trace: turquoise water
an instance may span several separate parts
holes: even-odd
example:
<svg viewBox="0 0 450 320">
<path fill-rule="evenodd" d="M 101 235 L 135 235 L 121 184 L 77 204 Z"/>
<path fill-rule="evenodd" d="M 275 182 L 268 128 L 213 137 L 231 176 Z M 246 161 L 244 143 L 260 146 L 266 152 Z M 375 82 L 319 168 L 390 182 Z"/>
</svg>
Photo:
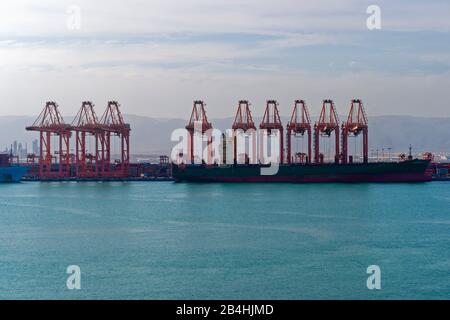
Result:
<svg viewBox="0 0 450 320">
<path fill-rule="evenodd" d="M 450 184 L 442 182 L 415 184 L 179 184 L 168 182 L 138 183 L 40 183 L 0 184 L 0 298 L 41 299 L 45 298 L 80 299 L 90 298 L 99 299 L 282 299 L 415 298 L 419 299 L 450 298 Z M 381 290 L 368 290 L 366 286 L 366 267 L 374 264 L 381 267 Z M 67 290 L 67 265 L 78 265 L 81 269 L 81 290 Z"/>
</svg>

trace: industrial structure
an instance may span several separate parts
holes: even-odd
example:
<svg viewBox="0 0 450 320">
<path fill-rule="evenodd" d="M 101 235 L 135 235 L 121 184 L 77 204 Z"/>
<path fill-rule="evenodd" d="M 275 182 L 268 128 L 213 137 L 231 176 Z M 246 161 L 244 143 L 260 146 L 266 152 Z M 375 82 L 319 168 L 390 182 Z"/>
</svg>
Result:
<svg viewBox="0 0 450 320">
<path fill-rule="evenodd" d="M 66 125 L 55 101 L 49 101 L 35 122 L 25 130 L 40 132 L 40 146 L 38 160 L 39 170 L 38 175 L 40 179 L 62 179 L 74 177 L 82 179 L 89 178 L 121 178 L 129 176 L 130 152 L 130 125 L 125 122 L 120 111 L 120 104 L 116 101 L 109 101 L 106 110 L 99 121 L 94 108 L 94 104 L 90 101 L 83 101 L 79 110 L 71 124 Z M 111 147 L 111 136 L 119 136 L 121 159 L 111 164 L 111 156 L 113 151 Z M 70 154 L 70 144 L 72 133 L 75 133 L 75 154 Z M 58 137 L 58 149 L 52 153 L 52 136 Z M 28 164 L 34 164 L 35 154 L 28 154 L 27 159 Z M 93 151 L 88 148 L 93 139 Z M 58 162 L 53 154 L 58 154 Z M 53 170 L 56 165 L 58 170 Z"/>
<path fill-rule="evenodd" d="M 111 175 L 121 176 L 123 177 L 127 175 L 130 163 L 130 133 L 131 129 L 129 124 L 125 122 L 120 110 L 120 104 L 116 101 L 109 101 L 106 109 L 100 121 L 103 132 L 103 141 L 101 157 L 103 164 L 103 173 Z M 116 135 L 119 139 L 120 145 L 120 154 L 121 156 L 118 170 L 111 172 L 110 162 L 111 164 L 111 137 Z"/>
<path fill-rule="evenodd" d="M 207 142 L 208 146 L 208 163 L 211 155 L 211 134 L 209 130 L 212 129 L 212 125 L 209 122 L 205 110 L 205 103 L 200 100 L 196 100 L 193 104 L 193 108 L 191 114 L 188 125 L 185 127 L 188 132 L 188 158 L 191 163 L 194 163 L 194 137 L 195 133 L 199 134 L 203 137 L 204 133 L 208 134 Z"/>
<path fill-rule="evenodd" d="M 321 164 L 325 162 L 325 156 L 321 149 L 321 137 L 330 138 L 334 135 L 334 155 L 331 157 L 336 164 L 354 163 L 354 156 L 348 153 L 348 138 L 362 135 L 362 163 L 368 163 L 368 121 L 361 99 L 352 99 L 347 120 L 340 125 L 338 115 L 333 101 L 329 99 L 323 100 L 321 111 L 317 120 L 313 126 L 309 111 L 304 100 L 295 100 L 291 116 L 286 126 L 286 138 L 283 134 L 284 127 L 281 121 L 277 100 L 267 100 L 263 118 L 259 126 L 259 130 L 265 130 L 268 135 L 279 134 L 279 163 L 296 164 Z M 213 128 L 206 115 L 205 104 L 202 100 L 195 100 L 189 122 L 186 128 L 188 132 L 188 162 L 194 163 L 194 133 L 205 134 Z M 248 100 L 239 100 L 237 109 L 232 127 L 233 133 L 233 158 L 234 164 L 238 164 L 238 135 L 236 131 L 240 130 L 244 133 L 257 130 L 250 109 L 250 104 Z M 295 138 L 304 138 L 306 134 L 306 150 L 299 150 L 293 155 L 292 141 Z M 259 155 L 261 160 L 263 156 L 263 150 L 268 144 L 259 134 Z M 248 147 L 254 149 L 252 154 L 256 154 L 256 143 Z M 210 148 L 211 140 L 209 135 L 206 145 Z M 249 165 L 250 159 L 246 156 L 245 163 Z M 286 139 L 286 150 L 284 146 L 284 139 Z M 340 136 L 340 126 L 342 131 Z"/>
<path fill-rule="evenodd" d="M 284 142 L 283 130 L 283 126 L 280 117 L 278 109 L 278 102 L 275 100 L 269 100 L 266 102 L 266 106 L 264 114 L 263 119 L 259 127 L 261 130 L 266 130 L 269 137 L 272 133 L 273 135 L 272 130 L 277 130 L 278 132 L 280 141 L 279 142 L 280 148 L 279 159 L 279 163 L 284 164 L 284 147 L 283 140 Z M 263 139 L 260 139 L 260 145 L 259 143 L 260 148 L 259 153 L 260 151 L 260 157 L 263 158 L 264 143 Z"/>
<path fill-rule="evenodd" d="M 243 133 L 251 132 L 255 138 L 256 131 L 256 127 L 253 121 L 251 113 L 249 106 L 251 106 L 247 100 L 240 100 L 238 104 L 238 108 L 236 113 L 234 122 L 232 126 L 233 134 L 233 160 L 235 164 L 238 162 L 237 148 L 238 142 L 238 137 L 237 130 L 242 130 Z M 252 156 L 256 158 L 256 143 L 251 146 L 252 150 Z M 250 159 L 246 156 L 245 163 L 249 163 Z M 256 163 L 256 159 L 252 159 L 252 163 Z"/>
<path fill-rule="evenodd" d="M 294 100 L 293 110 L 287 124 L 283 126 L 276 100 L 267 100 L 261 123 L 257 128 L 252 117 L 249 101 L 240 99 L 232 127 L 233 137 L 222 134 L 222 160 L 212 162 L 213 148 L 213 127 L 206 116 L 205 103 L 200 100 L 194 101 L 189 123 L 185 127 L 188 133 L 187 152 L 182 157 L 185 163 L 172 164 L 167 156 L 161 156 L 159 164 L 146 162 L 130 163 L 130 125 L 124 121 L 118 101 L 108 101 L 106 109 L 99 119 L 96 114 L 94 104 L 90 101 L 84 101 L 71 124 L 66 124 L 55 101 L 49 101 L 33 124 L 26 130 L 39 132 L 39 142 L 33 143 L 33 153 L 22 152 L 22 160 L 26 155 L 26 166 L 20 166 L 18 152 L 7 154 L 2 168 L 6 181 L 19 181 L 31 167 L 24 180 L 162 180 L 173 179 L 177 181 L 275 182 L 405 182 L 430 181 L 432 173 L 435 180 L 448 180 L 448 164 L 430 164 L 433 160 L 433 154 L 425 152 L 422 160 L 413 158 L 410 148 L 409 156 L 401 155 L 398 162 L 369 161 L 368 148 L 368 120 L 361 99 L 352 99 L 346 120 L 340 123 L 334 103 L 331 99 L 323 100 L 321 111 L 314 124 L 304 100 Z M 274 172 L 262 174 L 262 169 L 273 166 L 266 164 L 265 157 L 279 152 L 277 161 L 281 164 Z M 245 157 L 243 161 L 237 145 L 241 131 L 245 139 L 251 135 L 253 139 L 245 142 Z M 113 143 L 116 139 L 120 143 L 119 159 L 111 159 L 115 150 Z M 321 142 L 325 138 L 329 139 L 328 157 L 325 156 Z M 349 153 L 349 137 L 355 137 L 355 153 Z M 357 137 L 361 137 L 362 145 L 361 156 L 357 155 Z M 302 148 L 293 148 L 293 139 L 302 139 Z M 232 165 L 225 160 L 226 151 L 232 151 Z M 201 160 L 196 153 L 199 142 L 201 146 Z M 203 151 L 205 142 L 207 150 L 206 160 Z M 250 150 L 254 157 L 250 158 L 246 152 Z M 269 136 L 275 136 L 276 140 L 268 140 Z M 330 152 L 332 143 L 334 152 L 331 157 Z M 306 149 L 303 143 L 306 139 Z"/>
<path fill-rule="evenodd" d="M 69 139 L 70 141 L 72 127 L 64 122 L 58 107 L 57 103 L 53 101 L 48 101 L 44 108 L 34 123 L 30 126 L 26 128 L 26 130 L 39 132 L 39 142 L 40 147 L 39 156 L 39 176 L 44 177 L 52 178 L 59 177 L 66 177 L 70 176 L 70 156 Z M 57 153 L 59 157 L 58 171 L 52 171 L 52 167 L 53 159 L 51 147 L 51 139 L 52 135 L 57 136 L 59 141 L 58 142 L 59 147 Z M 34 157 L 30 156 L 28 158 L 34 162 Z"/>
<path fill-rule="evenodd" d="M 26 130 L 39 132 L 39 154 L 27 154 L 27 165 L 32 168 L 26 179 L 51 180 L 79 180 L 168 179 L 170 175 L 178 181 L 314 182 L 393 181 L 426 181 L 430 179 L 425 170 L 432 158 L 432 154 L 424 154 L 425 160 L 413 159 L 411 154 L 397 162 L 369 162 L 368 151 L 368 121 L 361 99 L 352 99 L 346 122 L 340 123 L 334 103 L 331 99 L 323 100 L 321 111 L 314 125 L 304 100 L 294 100 L 293 110 L 285 127 L 282 123 L 277 100 L 267 100 L 261 123 L 256 128 L 248 100 L 239 100 L 232 128 L 233 135 L 228 137 L 222 133 L 222 158 L 216 163 L 217 155 L 213 147 L 213 127 L 206 114 L 204 100 L 194 100 L 189 121 L 185 128 L 187 132 L 187 154 L 179 154 L 183 160 L 180 164 L 170 163 L 168 156 L 161 156 L 159 164 L 130 162 L 130 125 L 124 121 L 118 101 L 108 101 L 106 109 L 99 119 L 96 113 L 94 104 L 90 101 L 83 101 L 77 114 L 70 124 L 65 123 L 56 102 L 49 101 L 33 124 Z M 270 166 L 264 158 L 270 154 L 273 161 L 280 163 L 277 173 L 261 174 L 260 170 Z M 245 141 L 245 159 L 239 153 L 238 144 L 241 131 L 245 140 L 252 135 L 253 140 Z M 293 139 L 306 139 L 306 148 L 293 148 Z M 356 137 L 362 136 L 361 158 L 356 157 Z M 328 156 L 321 150 L 323 138 L 330 139 Z M 355 137 L 355 155 L 349 152 L 349 137 Z M 120 152 L 115 152 L 113 142 L 118 140 Z M 227 163 L 225 158 L 228 151 L 233 153 Z M 334 142 L 334 154 L 330 157 L 330 149 Z M 196 152 L 201 143 L 200 159 Z M 117 159 L 112 159 L 114 152 L 119 155 Z M 207 154 L 202 154 L 206 143 Z M 9 163 L 15 156 L 11 153 Z M 251 150 L 252 158 L 247 155 Z"/>
<path fill-rule="evenodd" d="M 331 135 L 334 131 L 335 141 L 335 147 L 334 162 L 339 163 L 340 156 L 339 141 L 339 121 L 337 113 L 334 104 L 332 100 L 327 99 L 323 101 L 321 112 L 318 120 L 314 126 L 314 162 L 317 164 L 324 162 L 324 154 L 320 150 L 320 137 L 330 138 Z"/>
<path fill-rule="evenodd" d="M 311 163 L 312 153 L 312 141 L 311 122 L 310 115 L 304 100 L 297 100 L 294 102 L 294 106 L 290 120 L 287 125 L 287 163 L 290 164 L 295 162 L 304 163 Z M 303 152 L 297 152 L 294 159 L 292 153 L 292 138 L 299 136 L 303 138 L 306 132 L 307 136 L 307 155 Z"/>
<path fill-rule="evenodd" d="M 72 128 L 75 132 L 76 146 L 75 156 L 76 176 L 84 178 L 89 177 L 99 176 L 101 171 L 100 167 L 101 163 L 99 156 L 101 147 L 99 142 L 103 133 L 103 131 L 98 121 L 94 108 L 94 104 L 89 101 L 84 101 L 72 122 Z M 88 152 L 86 143 L 90 136 L 94 137 L 94 154 Z"/>
<path fill-rule="evenodd" d="M 357 99 L 352 99 L 347 121 L 342 124 L 342 163 L 353 162 L 353 156 L 348 156 L 348 140 L 349 136 L 353 136 L 356 138 L 362 132 L 362 145 L 363 162 L 366 163 L 368 162 L 368 120 L 361 100 Z"/>
<path fill-rule="evenodd" d="M 420 182 L 431 181 L 430 160 L 413 159 L 412 156 L 398 162 L 368 162 L 368 121 L 361 100 L 356 99 L 352 100 L 348 116 L 346 122 L 340 124 L 337 112 L 332 100 L 326 98 L 323 102 L 320 114 L 312 130 L 309 113 L 303 100 L 296 100 L 291 117 L 286 127 L 287 135 L 283 136 L 283 126 L 280 118 L 277 100 L 267 100 L 263 118 L 259 127 L 258 142 L 252 140 L 253 144 L 259 144 L 259 163 L 237 163 L 236 146 L 238 141 L 234 138 L 229 142 L 234 144 L 234 165 L 227 164 L 223 155 L 222 165 L 209 162 L 201 164 L 172 163 L 172 176 L 175 181 L 182 182 L 293 182 L 297 183 L 340 182 Z M 239 104 L 233 127 L 234 131 L 253 129 L 254 125 L 251 119 L 248 101 L 242 100 Z M 358 163 L 354 163 L 354 155 L 349 156 L 348 147 L 348 137 L 358 137 L 362 132 L 363 139 L 362 160 Z M 193 122 L 200 121 L 202 134 L 206 130 L 211 131 L 212 126 L 206 119 L 203 101 L 201 105 L 202 118 L 196 114 L 196 101 L 187 129 L 193 132 Z M 294 158 L 292 152 L 292 135 L 303 136 L 306 132 L 308 137 L 307 153 L 297 151 Z M 326 159 L 321 149 L 320 141 L 322 137 L 329 139 L 329 150 Z M 271 165 L 264 157 L 270 153 L 271 162 L 276 162 L 281 165 Z M 228 142 L 226 136 L 222 135 L 223 143 L 222 148 L 225 155 L 225 146 Z M 287 143 L 286 158 L 283 144 L 285 137 Z M 265 138 L 271 135 L 275 136 L 280 141 Z M 334 143 L 334 156 L 330 156 L 332 143 Z M 208 139 L 208 153 L 212 142 Z M 194 141 L 190 138 L 190 151 Z M 311 141 L 313 139 L 314 152 L 312 152 Z M 339 146 L 342 137 L 342 152 Z M 200 140 L 203 149 L 204 139 Z M 339 134 L 342 125 L 342 136 Z M 330 139 L 334 135 L 334 142 Z M 312 153 L 314 157 L 311 162 Z"/>
</svg>

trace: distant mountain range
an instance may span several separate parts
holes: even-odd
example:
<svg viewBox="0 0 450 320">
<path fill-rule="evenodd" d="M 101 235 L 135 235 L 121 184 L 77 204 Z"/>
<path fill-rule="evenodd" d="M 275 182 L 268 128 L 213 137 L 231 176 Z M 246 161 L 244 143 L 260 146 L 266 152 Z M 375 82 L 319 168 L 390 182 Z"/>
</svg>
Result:
<svg viewBox="0 0 450 320">
<path fill-rule="evenodd" d="M 407 152 L 410 143 L 415 152 L 427 151 L 436 152 L 450 152 L 450 118 L 434 118 L 403 116 L 371 116 L 369 120 L 369 148 L 374 150 L 392 148 L 392 152 Z M 132 128 L 131 145 L 131 153 L 136 154 L 169 154 L 173 144 L 170 140 L 171 132 L 177 128 L 182 128 L 187 124 L 185 119 L 164 119 L 133 115 L 124 115 L 126 121 L 130 123 Z M 31 151 L 31 141 L 38 137 L 37 133 L 25 131 L 25 126 L 32 124 L 36 117 L 30 116 L 0 116 L 0 149 L 9 148 L 15 139 L 23 144 L 27 143 L 29 152 Z M 219 119 L 210 119 L 214 127 L 223 130 L 232 126 L 233 118 L 223 118 Z M 287 122 L 288 118 L 282 118 L 283 123 Z M 255 117 L 255 124 L 261 120 Z"/>
</svg>

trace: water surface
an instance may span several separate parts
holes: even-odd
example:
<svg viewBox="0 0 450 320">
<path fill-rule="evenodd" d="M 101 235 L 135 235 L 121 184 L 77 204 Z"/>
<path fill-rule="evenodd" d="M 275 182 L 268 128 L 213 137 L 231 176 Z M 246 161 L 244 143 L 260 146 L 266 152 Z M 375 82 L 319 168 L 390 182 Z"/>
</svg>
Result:
<svg viewBox="0 0 450 320">
<path fill-rule="evenodd" d="M 331 299 L 412 298 L 417 299 L 450 298 L 450 184 L 443 182 L 416 184 L 183 184 L 167 182 L 97 183 L 28 183 L 0 185 L 0 299 L 251 299 Z M 382 290 L 369 291 L 366 286 L 366 267 L 374 264 L 380 266 L 382 274 Z M 66 267 L 74 264 L 81 267 L 81 290 L 67 290 L 66 285 Z"/>
</svg>

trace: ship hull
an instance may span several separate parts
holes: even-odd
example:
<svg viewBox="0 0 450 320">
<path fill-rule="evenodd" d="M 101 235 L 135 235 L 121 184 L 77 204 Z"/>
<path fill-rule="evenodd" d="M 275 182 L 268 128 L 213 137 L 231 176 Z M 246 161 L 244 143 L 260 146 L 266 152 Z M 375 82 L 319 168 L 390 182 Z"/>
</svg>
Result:
<svg viewBox="0 0 450 320">
<path fill-rule="evenodd" d="M 256 165 L 240 165 L 218 166 L 194 165 L 179 166 L 173 165 L 172 170 L 172 174 L 175 181 L 182 182 L 261 182 L 266 183 L 270 182 L 289 183 L 319 183 L 334 182 L 347 183 L 370 182 L 422 182 L 431 181 L 431 174 L 427 170 L 429 162 L 425 160 L 411 160 L 402 162 L 355 164 L 320 164 L 322 165 L 308 164 L 280 165 L 276 174 L 272 175 L 261 175 L 261 169 L 266 166 Z"/>
<path fill-rule="evenodd" d="M 29 169 L 29 167 L 23 166 L 17 166 L 11 165 L 13 166 L 1 167 L 0 168 L 0 183 L 4 183 L 19 182 L 27 172 Z"/>
</svg>

